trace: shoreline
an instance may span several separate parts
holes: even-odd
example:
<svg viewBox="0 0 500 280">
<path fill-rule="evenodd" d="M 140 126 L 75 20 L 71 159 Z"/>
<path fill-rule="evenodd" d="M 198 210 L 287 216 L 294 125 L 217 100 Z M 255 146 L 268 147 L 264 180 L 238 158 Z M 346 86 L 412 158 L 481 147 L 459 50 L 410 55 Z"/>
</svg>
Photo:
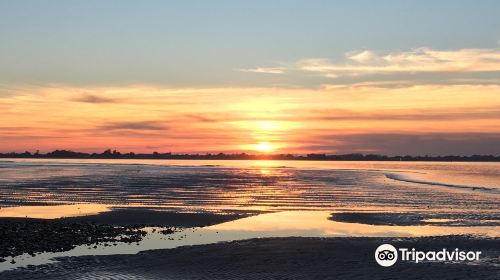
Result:
<svg viewBox="0 0 500 280">
<path fill-rule="evenodd" d="M 33 257 L 40 253 L 51 252 L 64 252 L 73 249 L 77 246 L 82 245 L 97 248 L 97 246 L 114 246 L 118 243 L 138 243 L 148 234 L 143 228 L 152 227 L 158 228 L 158 231 L 166 235 L 171 234 L 181 229 L 209 226 L 249 216 L 251 214 L 238 213 L 219 215 L 211 213 L 181 213 L 143 209 L 117 209 L 92 215 L 88 215 L 50 219 L 24 218 L 12 218 L 4 217 L 0 218 L 0 263 L 5 262 L 7 257 L 12 257 L 27 254 Z"/>
<path fill-rule="evenodd" d="M 464 163 L 499 163 L 500 159 L 487 160 L 455 159 L 451 159 L 447 160 L 443 159 L 401 159 L 397 158 L 391 159 L 326 159 L 300 158 L 284 158 L 267 156 L 252 158 L 215 158 L 211 157 L 207 158 L 203 157 L 192 157 L 194 158 L 186 157 L 159 158 L 149 157 L 22 157 L 0 156 L 0 160 L 19 159 L 31 159 L 66 160 L 70 159 L 79 160 L 176 160 L 187 161 L 191 160 L 210 161 L 264 161 L 268 160 L 275 161 L 300 161 L 323 162 L 408 162 L 449 163 L 455 162 Z M 460 155 L 455 157 L 461 157 Z"/>
<path fill-rule="evenodd" d="M 457 234 L 403 237 L 405 235 L 396 235 L 392 237 L 356 237 L 356 233 L 351 231 L 360 226 L 383 226 L 390 236 L 402 225 L 429 227 L 429 219 L 442 219 L 443 227 L 466 226 L 470 228 L 481 227 L 480 219 L 491 218 L 498 223 L 498 216 L 467 216 L 452 214 L 356 212 L 333 213 L 326 211 L 261 213 L 228 213 L 224 214 L 204 213 L 182 213 L 161 211 L 150 209 L 117 209 L 92 215 L 52 219 L 0 218 L 0 228 L 10 223 L 10 231 L 2 230 L 5 238 L 0 239 L 0 253 L 13 246 L 19 254 L 21 250 L 37 256 L 31 258 L 25 255 L 18 259 L 19 263 L 3 262 L 0 278 L 19 280 L 30 279 L 122 279 L 252 279 L 384 279 L 401 277 L 401 273 L 408 273 L 407 279 L 421 279 L 424 275 L 433 279 L 445 279 L 470 278 L 495 279 L 500 272 L 500 236 L 467 235 L 460 229 Z M 482 252 L 480 261 L 456 263 L 445 262 L 399 263 L 389 269 L 381 267 L 374 260 L 375 249 L 384 242 L 399 247 L 414 248 L 421 250 L 462 249 Z M 353 225 L 352 229 L 346 228 L 346 236 L 309 236 L 288 228 L 285 236 L 264 235 L 265 227 L 283 227 L 277 222 L 284 222 L 293 228 L 304 222 L 307 228 L 313 228 L 311 212 L 320 214 L 322 222 L 335 227 Z M 246 235 L 236 225 L 250 225 L 257 235 Z M 224 239 L 228 232 L 240 237 L 235 239 Z M 59 253 L 42 253 L 38 256 L 38 251 L 63 252 Z M 206 234 L 212 234 L 212 239 L 203 239 Z M 159 247 L 160 244 L 172 244 L 172 247 Z M 199 238 L 198 243 L 190 243 L 193 238 Z M 267 225 L 262 223 L 266 219 L 273 222 Z M 19 242 L 14 244 L 11 238 L 17 238 Z M 295 217 L 305 216 L 302 222 Z M 458 217 L 471 220 L 457 221 Z M 33 235 L 42 231 L 45 235 Z M 150 242 L 144 248 L 142 242 Z M 129 251 L 121 249 L 128 245 Z"/>
<path fill-rule="evenodd" d="M 112 208 L 108 211 L 96 214 L 50 219 L 28 218 L 0 218 L 0 264 L 10 258 L 14 265 L 18 259 L 13 257 L 27 254 L 35 258 L 38 254 L 68 252 L 78 246 L 100 250 L 105 247 L 136 243 L 138 250 L 169 248 L 190 245 L 203 245 L 221 241 L 225 242 L 255 238 L 291 237 L 296 236 L 325 238 L 338 237 L 398 237 L 403 238 L 423 236 L 469 235 L 483 238 L 499 238 L 491 231 L 500 224 L 500 217 L 494 213 L 476 215 L 455 213 L 389 212 L 362 212 L 302 211 L 254 212 L 212 213 L 208 212 L 190 213 L 162 211 L 156 209 Z M 144 238 L 152 238 L 159 242 L 156 246 L 143 247 L 142 242 Z M 164 238 L 171 240 L 183 240 L 183 242 L 174 242 L 162 244 Z M 165 236 L 150 237 L 155 233 L 160 233 Z M 114 254 L 112 249 L 108 254 Z"/>
</svg>

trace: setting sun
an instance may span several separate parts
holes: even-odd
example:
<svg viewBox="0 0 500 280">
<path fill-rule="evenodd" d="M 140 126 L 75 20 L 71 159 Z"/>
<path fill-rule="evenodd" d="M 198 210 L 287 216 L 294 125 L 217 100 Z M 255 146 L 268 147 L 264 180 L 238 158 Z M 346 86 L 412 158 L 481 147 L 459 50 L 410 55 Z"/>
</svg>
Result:
<svg viewBox="0 0 500 280">
<path fill-rule="evenodd" d="M 255 151 L 262 152 L 269 152 L 274 151 L 274 146 L 268 142 L 260 142 L 262 143 L 255 144 L 254 147 Z"/>
</svg>

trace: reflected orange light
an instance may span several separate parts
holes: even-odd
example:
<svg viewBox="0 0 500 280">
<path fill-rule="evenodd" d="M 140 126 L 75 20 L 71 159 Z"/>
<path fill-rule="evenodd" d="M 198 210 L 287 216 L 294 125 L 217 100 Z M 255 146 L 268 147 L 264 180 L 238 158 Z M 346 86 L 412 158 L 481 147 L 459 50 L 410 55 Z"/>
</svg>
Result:
<svg viewBox="0 0 500 280">
<path fill-rule="evenodd" d="M 272 171 L 270 169 L 262 168 L 260 169 L 259 170 L 261 175 L 271 175 L 272 173 Z"/>
</svg>

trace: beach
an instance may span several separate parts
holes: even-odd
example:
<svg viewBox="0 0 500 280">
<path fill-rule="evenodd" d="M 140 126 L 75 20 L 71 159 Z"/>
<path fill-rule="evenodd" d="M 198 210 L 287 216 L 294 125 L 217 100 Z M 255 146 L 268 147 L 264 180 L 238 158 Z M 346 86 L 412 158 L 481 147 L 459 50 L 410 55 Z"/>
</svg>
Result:
<svg viewBox="0 0 500 280">
<path fill-rule="evenodd" d="M 500 239 L 480 239 L 450 236 L 446 237 L 411 238 L 306 238 L 294 237 L 284 238 L 254 239 L 207 245 L 179 247 L 175 249 L 146 251 L 131 255 L 89 256 L 58 259 L 57 263 L 39 266 L 34 266 L 0 273 L 1 279 L 401 279 L 498 279 L 499 272 L 498 259 Z M 481 250 L 484 255 L 483 262 L 471 264 L 426 262 L 417 264 L 413 263 L 400 263 L 388 269 L 378 266 L 373 257 L 373 252 L 378 244 L 389 243 L 397 246 L 416 247 L 420 249 L 430 249 L 443 247 Z"/>
<path fill-rule="evenodd" d="M 498 164 L 386 164 L 360 163 L 340 164 L 277 162 L 218 162 L 212 165 L 205 162 L 115 162 L 55 161 L 43 162 L 22 160 L 1 163 L 2 178 L 0 220 L 2 238 L 0 244 L 0 278 L 5 279 L 395 279 L 404 274 L 406 279 L 497 279 L 499 274 L 500 231 L 499 194 L 496 187 Z M 400 261 L 388 268 L 380 267 L 374 259 L 375 248 L 386 243 L 411 249 L 426 250 L 455 249 L 481 251 L 481 258 L 476 261 L 424 261 L 419 263 Z M 478 175 L 482 178 L 479 184 L 470 184 Z M 475 172 L 463 172 L 464 167 Z"/>
</svg>

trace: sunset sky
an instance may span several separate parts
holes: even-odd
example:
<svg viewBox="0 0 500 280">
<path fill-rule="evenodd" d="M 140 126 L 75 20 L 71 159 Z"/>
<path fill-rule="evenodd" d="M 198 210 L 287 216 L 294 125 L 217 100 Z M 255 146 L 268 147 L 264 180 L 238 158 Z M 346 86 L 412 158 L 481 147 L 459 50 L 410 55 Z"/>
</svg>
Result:
<svg viewBox="0 0 500 280">
<path fill-rule="evenodd" d="M 378 153 L 391 155 L 500 154 L 500 1 L 351 1 L 289 0 L 139 1 L 63 0 L 41 1 L 7 0 L 0 2 L 0 152 L 66 149 L 87 152 L 100 152 L 109 148 L 127 152 L 197 152 L 298 153 Z"/>
</svg>

